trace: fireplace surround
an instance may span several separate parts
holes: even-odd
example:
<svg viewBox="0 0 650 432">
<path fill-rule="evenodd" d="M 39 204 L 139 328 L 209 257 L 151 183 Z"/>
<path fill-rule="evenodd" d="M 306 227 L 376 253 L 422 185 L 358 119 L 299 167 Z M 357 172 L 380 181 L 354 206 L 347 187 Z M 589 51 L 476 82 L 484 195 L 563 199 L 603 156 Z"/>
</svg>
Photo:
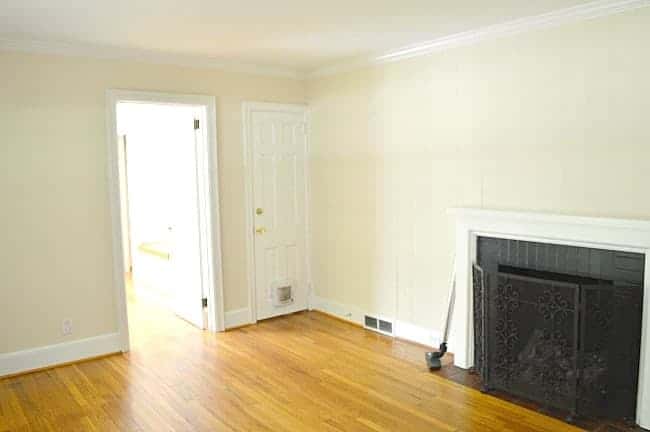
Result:
<svg viewBox="0 0 650 432">
<path fill-rule="evenodd" d="M 650 252 L 650 221 L 580 217 L 477 209 L 451 209 L 449 213 L 455 220 L 456 266 L 456 309 L 453 319 L 449 346 L 454 355 L 454 363 L 461 368 L 475 367 L 474 306 L 472 279 L 472 266 L 477 263 L 478 241 L 480 237 L 526 241 L 549 245 L 562 245 L 620 252 L 642 257 L 644 267 L 648 268 Z M 648 314 L 650 310 L 649 271 L 642 274 L 643 298 L 637 386 L 635 422 L 645 428 L 650 428 L 650 326 Z"/>
</svg>

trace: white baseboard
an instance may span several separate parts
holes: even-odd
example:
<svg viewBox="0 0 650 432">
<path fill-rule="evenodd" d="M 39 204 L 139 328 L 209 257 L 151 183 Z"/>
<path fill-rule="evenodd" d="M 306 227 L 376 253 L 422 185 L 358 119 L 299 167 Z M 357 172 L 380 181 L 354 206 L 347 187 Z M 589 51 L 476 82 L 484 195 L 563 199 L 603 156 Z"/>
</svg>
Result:
<svg viewBox="0 0 650 432">
<path fill-rule="evenodd" d="M 108 354 L 119 352 L 121 351 L 121 344 L 118 332 L 104 335 L 26 350 L 8 353 L 0 354 L 0 376 L 10 375 L 53 366 Z"/>
<path fill-rule="evenodd" d="M 441 342 L 441 333 L 437 330 L 423 327 L 403 321 L 397 321 L 395 325 L 395 336 L 407 340 L 426 346 L 434 348 L 438 348 Z"/>
<path fill-rule="evenodd" d="M 312 296 L 310 304 L 313 310 L 321 311 L 360 325 L 364 325 L 364 316 L 365 312 L 355 306 L 343 304 L 316 296 Z"/>
<path fill-rule="evenodd" d="M 364 315 L 369 315 L 393 322 L 394 330 L 393 336 L 402 339 L 418 343 L 423 345 L 437 348 L 441 341 L 441 334 L 438 330 L 422 327 L 408 322 L 393 319 L 368 311 L 364 311 L 356 306 L 348 305 L 316 296 L 312 296 L 310 305 L 313 309 L 328 313 L 346 320 L 364 326 Z"/>
<path fill-rule="evenodd" d="M 249 308 L 243 308 L 239 309 L 225 312 L 225 317 L 224 324 L 226 329 L 241 326 L 252 323 L 251 314 Z"/>
</svg>

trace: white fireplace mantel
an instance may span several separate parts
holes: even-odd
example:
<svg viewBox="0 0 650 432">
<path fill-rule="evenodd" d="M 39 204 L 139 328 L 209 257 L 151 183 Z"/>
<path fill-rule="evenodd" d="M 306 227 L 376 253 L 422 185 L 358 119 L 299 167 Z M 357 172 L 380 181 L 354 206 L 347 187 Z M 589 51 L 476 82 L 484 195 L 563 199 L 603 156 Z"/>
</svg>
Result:
<svg viewBox="0 0 650 432">
<path fill-rule="evenodd" d="M 650 428 L 650 221 L 584 217 L 508 211 L 501 211 L 465 208 L 449 209 L 449 214 L 455 218 L 456 276 L 456 296 L 449 350 L 454 353 L 454 364 L 462 368 L 469 368 L 473 366 L 473 330 L 471 266 L 476 259 L 477 236 L 485 236 L 578 246 L 640 253 L 645 254 L 644 297 L 637 411 L 637 423 L 644 428 Z"/>
</svg>

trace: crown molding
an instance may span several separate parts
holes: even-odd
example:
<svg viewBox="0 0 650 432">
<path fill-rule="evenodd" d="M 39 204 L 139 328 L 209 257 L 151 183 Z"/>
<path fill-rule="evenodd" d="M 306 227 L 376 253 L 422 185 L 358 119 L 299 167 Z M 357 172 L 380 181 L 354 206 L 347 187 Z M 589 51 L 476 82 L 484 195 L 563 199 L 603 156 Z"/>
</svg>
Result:
<svg viewBox="0 0 650 432">
<path fill-rule="evenodd" d="M 226 61 L 201 56 L 174 54 L 150 50 L 117 47 L 80 43 L 12 39 L 0 38 L 0 51 L 12 51 L 92 58 L 122 60 L 132 60 L 146 63 L 170 65 L 197 68 L 219 69 L 224 71 L 269 77 L 284 78 L 301 80 L 305 78 L 303 73 L 298 70 L 286 67 L 278 67 Z"/>
<path fill-rule="evenodd" d="M 317 69 L 306 74 L 298 69 L 227 61 L 195 55 L 173 54 L 150 50 L 117 47 L 79 43 L 10 39 L 0 38 L 0 51 L 14 51 L 106 59 L 129 60 L 157 64 L 162 64 L 196 68 L 208 68 L 260 76 L 303 80 L 329 76 L 366 67 L 404 60 L 427 55 L 455 47 L 474 44 L 484 40 L 513 35 L 536 30 L 558 26 L 568 23 L 592 19 L 650 6 L 650 0 L 598 0 L 538 15 L 526 17 L 498 24 L 458 33 L 419 43 L 406 46 L 376 55 L 358 58 Z"/>
<path fill-rule="evenodd" d="M 370 66 L 399 61 L 415 57 L 424 56 L 437 52 L 455 47 L 474 44 L 484 40 L 513 35 L 536 30 L 558 26 L 568 23 L 592 19 L 611 15 L 644 7 L 650 6 L 650 0 L 599 0 L 538 15 L 521 18 L 498 24 L 458 33 L 403 47 L 377 55 L 340 63 L 318 69 L 307 74 L 307 78 L 315 78 L 329 76 Z"/>
</svg>

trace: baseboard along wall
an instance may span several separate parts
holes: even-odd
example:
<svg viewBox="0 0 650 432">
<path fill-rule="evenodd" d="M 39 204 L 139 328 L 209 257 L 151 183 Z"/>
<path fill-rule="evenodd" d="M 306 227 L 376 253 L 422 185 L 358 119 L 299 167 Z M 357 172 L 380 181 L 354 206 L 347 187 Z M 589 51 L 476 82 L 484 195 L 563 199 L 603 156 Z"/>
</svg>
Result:
<svg viewBox="0 0 650 432">
<path fill-rule="evenodd" d="M 226 330 L 227 329 L 238 327 L 250 324 L 252 323 L 250 308 L 243 308 L 235 310 L 225 312 L 225 317 L 224 322 Z"/>
<path fill-rule="evenodd" d="M 121 352 L 121 345 L 119 333 L 112 333 L 89 338 L 31 349 L 24 350 L 8 353 L 0 354 L 0 377 L 9 376 L 91 358 Z"/>
<path fill-rule="evenodd" d="M 393 337 L 395 337 L 413 342 L 429 347 L 439 347 L 441 340 L 441 334 L 438 330 L 423 327 L 404 321 L 397 320 L 370 312 L 362 310 L 356 306 L 343 304 L 338 302 L 316 296 L 311 296 L 310 309 L 321 311 L 359 325 L 364 326 L 364 316 L 368 315 L 379 318 L 384 319 L 393 323 Z"/>
</svg>

